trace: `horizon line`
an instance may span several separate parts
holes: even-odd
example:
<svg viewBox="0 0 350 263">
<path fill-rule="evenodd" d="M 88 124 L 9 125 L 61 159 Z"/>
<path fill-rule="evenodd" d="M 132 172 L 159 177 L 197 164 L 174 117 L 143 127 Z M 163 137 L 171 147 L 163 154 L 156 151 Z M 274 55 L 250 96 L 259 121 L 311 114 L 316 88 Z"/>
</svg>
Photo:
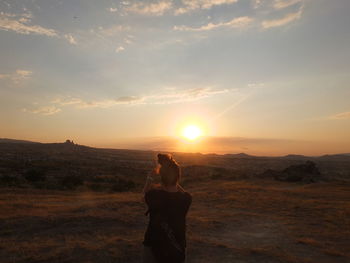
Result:
<svg viewBox="0 0 350 263">
<path fill-rule="evenodd" d="M 74 144 L 74 145 L 92 148 L 98 149 L 115 150 L 128 150 L 133 151 L 154 152 L 177 153 L 186 154 L 190 154 L 213 155 L 222 155 L 220 156 L 229 155 L 245 155 L 248 157 L 262 157 L 269 158 L 288 157 L 297 156 L 307 158 L 315 158 L 327 156 L 333 156 L 338 155 L 345 156 L 349 156 L 350 152 L 334 153 L 326 153 L 318 155 L 310 155 L 291 153 L 280 155 L 260 155 L 252 154 L 242 151 L 223 152 L 221 153 L 217 151 L 210 152 L 196 151 L 190 152 L 192 151 L 181 151 L 161 149 L 154 149 L 148 148 L 150 149 L 134 148 L 133 147 L 127 148 L 120 147 L 115 148 L 114 146 L 97 146 L 82 144 L 74 143 L 74 140 L 68 139 L 64 141 L 56 142 L 44 142 L 28 140 L 24 139 L 2 138 L 0 136 L 0 143 L 7 143 L 1 141 L 4 140 L 14 141 L 11 143 L 22 143 L 45 144 L 64 144 L 68 141 Z M 227 136 L 223 138 L 249 139 L 259 139 L 264 140 L 261 138 L 255 138 L 235 137 L 231 137 Z M 157 136 L 153 137 L 142 137 L 145 138 L 158 138 L 171 137 L 169 136 Z M 284 140 L 282 139 L 265 139 L 268 140 Z M 213 137 L 216 138 L 222 138 L 224 137 Z M 289 139 L 284 139 L 287 141 Z"/>
</svg>

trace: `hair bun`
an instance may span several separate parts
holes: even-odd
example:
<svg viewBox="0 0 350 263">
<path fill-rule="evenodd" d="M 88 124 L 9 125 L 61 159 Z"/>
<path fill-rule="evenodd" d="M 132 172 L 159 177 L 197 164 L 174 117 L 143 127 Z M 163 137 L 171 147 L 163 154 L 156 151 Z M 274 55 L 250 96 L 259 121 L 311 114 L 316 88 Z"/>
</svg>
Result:
<svg viewBox="0 0 350 263">
<path fill-rule="evenodd" d="M 173 158 L 170 154 L 162 154 L 160 153 L 157 155 L 158 159 L 158 163 L 161 165 L 177 165 L 176 161 Z"/>
</svg>

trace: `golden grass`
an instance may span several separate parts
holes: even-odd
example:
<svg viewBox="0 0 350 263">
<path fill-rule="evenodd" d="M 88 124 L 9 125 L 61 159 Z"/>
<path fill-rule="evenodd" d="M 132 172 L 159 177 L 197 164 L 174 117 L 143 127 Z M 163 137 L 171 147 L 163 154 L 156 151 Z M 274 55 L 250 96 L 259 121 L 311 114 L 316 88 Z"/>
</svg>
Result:
<svg viewBox="0 0 350 263">
<path fill-rule="evenodd" d="M 187 189 L 193 196 L 193 204 L 188 216 L 188 262 L 273 262 L 307 263 L 312 262 L 345 262 L 350 260 L 349 246 L 350 224 L 350 185 L 335 183 L 321 183 L 309 185 L 293 184 L 265 180 L 247 181 L 236 181 L 214 180 L 200 183 Z M 143 215 L 146 209 L 138 192 L 114 193 L 72 192 L 25 189 L 2 189 L 0 196 L 0 262 L 140 262 L 143 236 L 148 218 Z"/>
</svg>

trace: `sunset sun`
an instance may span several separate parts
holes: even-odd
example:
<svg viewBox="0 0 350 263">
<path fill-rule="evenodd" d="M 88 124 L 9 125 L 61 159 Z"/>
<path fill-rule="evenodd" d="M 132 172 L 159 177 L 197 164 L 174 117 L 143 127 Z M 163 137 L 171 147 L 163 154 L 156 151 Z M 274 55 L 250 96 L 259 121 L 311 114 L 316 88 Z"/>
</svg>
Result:
<svg viewBox="0 0 350 263">
<path fill-rule="evenodd" d="M 198 126 L 194 125 L 189 125 L 184 128 L 182 133 L 183 137 L 184 137 L 189 140 L 192 141 L 196 139 L 200 136 L 202 135 L 202 131 Z"/>
</svg>

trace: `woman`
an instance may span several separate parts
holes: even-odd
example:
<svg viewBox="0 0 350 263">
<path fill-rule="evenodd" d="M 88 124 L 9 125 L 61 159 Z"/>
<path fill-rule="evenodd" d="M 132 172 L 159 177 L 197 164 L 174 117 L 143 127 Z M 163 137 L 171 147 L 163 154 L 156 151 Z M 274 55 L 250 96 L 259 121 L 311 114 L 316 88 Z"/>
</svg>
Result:
<svg viewBox="0 0 350 263">
<path fill-rule="evenodd" d="M 158 163 L 160 166 L 155 169 L 148 175 L 143 192 L 145 201 L 148 207 L 146 215 L 150 215 L 149 223 L 145 234 L 143 243 L 144 247 L 143 260 L 144 263 L 180 263 L 185 261 L 186 251 L 186 216 L 192 201 L 192 196 L 179 185 L 181 175 L 179 166 L 170 154 L 158 154 Z M 155 175 L 160 175 L 161 183 L 158 187 L 152 184 Z"/>
</svg>

